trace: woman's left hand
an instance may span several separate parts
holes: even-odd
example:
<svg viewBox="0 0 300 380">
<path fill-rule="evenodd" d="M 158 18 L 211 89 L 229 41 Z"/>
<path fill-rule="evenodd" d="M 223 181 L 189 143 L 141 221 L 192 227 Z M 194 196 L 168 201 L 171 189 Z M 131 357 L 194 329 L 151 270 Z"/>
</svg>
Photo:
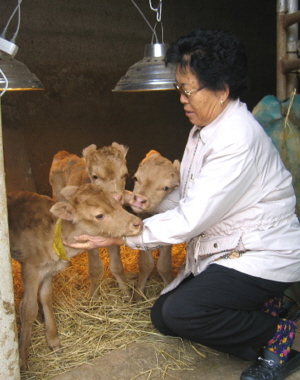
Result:
<svg viewBox="0 0 300 380">
<path fill-rule="evenodd" d="M 79 235 L 81 236 L 76 236 L 72 237 L 78 242 L 74 243 L 71 243 L 63 242 L 66 246 L 77 249 L 83 249 L 90 250 L 92 249 L 108 247 L 112 245 L 118 245 L 120 246 L 124 244 L 124 242 L 122 238 L 116 238 L 97 236 L 83 235 Z"/>
</svg>

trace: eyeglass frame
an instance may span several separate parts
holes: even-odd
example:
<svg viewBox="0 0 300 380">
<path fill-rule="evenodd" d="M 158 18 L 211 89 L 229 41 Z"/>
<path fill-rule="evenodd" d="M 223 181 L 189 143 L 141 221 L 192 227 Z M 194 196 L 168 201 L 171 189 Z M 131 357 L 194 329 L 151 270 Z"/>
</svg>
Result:
<svg viewBox="0 0 300 380">
<path fill-rule="evenodd" d="M 190 91 L 185 90 L 182 85 L 180 87 L 177 83 L 173 83 L 174 87 L 178 92 L 179 90 L 179 93 L 183 95 L 187 98 L 189 98 L 191 95 L 204 89 L 206 86 L 201 87 L 198 89 L 194 89 Z"/>
</svg>

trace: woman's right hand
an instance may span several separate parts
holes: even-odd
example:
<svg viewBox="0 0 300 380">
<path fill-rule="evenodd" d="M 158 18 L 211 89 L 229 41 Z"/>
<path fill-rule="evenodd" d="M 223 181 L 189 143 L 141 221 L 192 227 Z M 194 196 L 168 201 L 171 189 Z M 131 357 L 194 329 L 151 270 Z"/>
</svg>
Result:
<svg viewBox="0 0 300 380">
<path fill-rule="evenodd" d="M 79 249 L 85 249 L 89 250 L 92 249 L 108 247 L 112 245 L 118 245 L 120 246 L 124 244 L 124 242 L 122 238 L 105 237 L 99 236 L 83 235 L 79 235 L 81 236 L 75 236 L 73 237 L 76 242 L 77 243 L 70 243 L 64 242 L 64 246 L 65 245 L 72 248 Z"/>
</svg>

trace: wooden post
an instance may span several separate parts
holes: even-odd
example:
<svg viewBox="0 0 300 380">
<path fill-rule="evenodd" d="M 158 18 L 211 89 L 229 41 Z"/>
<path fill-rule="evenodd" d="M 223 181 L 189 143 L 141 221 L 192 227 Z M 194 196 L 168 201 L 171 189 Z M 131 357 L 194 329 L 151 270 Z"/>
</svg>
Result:
<svg viewBox="0 0 300 380">
<path fill-rule="evenodd" d="M 1 96 L 0 99 L 0 216 L 0 261 L 1 265 L 0 286 L 0 379 L 11 380 L 20 380 L 18 341 L 15 312 L 14 295 L 13 280 L 9 241 L 8 226 L 7 205 L 5 179 L 3 146 L 2 131 L 1 102 Z"/>
<path fill-rule="evenodd" d="M 298 24 L 300 21 L 300 13 L 298 10 L 298 0 L 278 0 L 277 3 L 277 79 L 276 97 L 280 100 L 284 100 L 290 97 L 293 91 L 298 89 L 298 71 L 300 68 L 300 61 L 298 58 Z"/>
</svg>

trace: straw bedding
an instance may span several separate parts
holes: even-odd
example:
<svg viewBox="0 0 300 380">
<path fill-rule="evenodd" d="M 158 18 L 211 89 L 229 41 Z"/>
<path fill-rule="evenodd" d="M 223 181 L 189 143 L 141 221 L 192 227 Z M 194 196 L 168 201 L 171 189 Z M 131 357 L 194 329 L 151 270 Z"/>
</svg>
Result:
<svg viewBox="0 0 300 380">
<path fill-rule="evenodd" d="M 47 347 L 44 334 L 44 326 L 42 314 L 38 315 L 33 327 L 29 361 L 29 369 L 21 374 L 21 380 L 38 379 L 45 380 L 72 369 L 95 358 L 139 340 L 150 334 L 158 334 L 151 323 L 149 315 L 151 306 L 163 288 L 162 280 L 155 269 L 148 280 L 145 292 L 146 297 L 138 303 L 129 302 L 123 294 L 109 271 L 109 257 L 106 249 L 101 249 L 100 254 L 105 266 L 105 272 L 100 284 L 100 297 L 94 301 L 89 298 L 89 281 L 87 259 L 87 254 L 82 254 L 72 259 L 72 265 L 64 271 L 58 274 L 54 280 L 54 308 L 59 334 L 63 347 L 63 352 L 53 352 Z M 124 266 L 129 285 L 133 288 L 136 284 L 138 273 L 138 252 L 122 246 L 121 253 Z M 13 265 L 16 307 L 17 307 L 17 322 L 19 325 L 18 312 L 18 306 L 22 295 L 23 289 L 20 277 L 20 265 L 13 260 Z M 174 275 L 176 275 L 185 258 L 185 244 L 173 246 L 173 261 Z M 154 255 L 157 259 L 159 253 L 155 250 Z"/>
</svg>

